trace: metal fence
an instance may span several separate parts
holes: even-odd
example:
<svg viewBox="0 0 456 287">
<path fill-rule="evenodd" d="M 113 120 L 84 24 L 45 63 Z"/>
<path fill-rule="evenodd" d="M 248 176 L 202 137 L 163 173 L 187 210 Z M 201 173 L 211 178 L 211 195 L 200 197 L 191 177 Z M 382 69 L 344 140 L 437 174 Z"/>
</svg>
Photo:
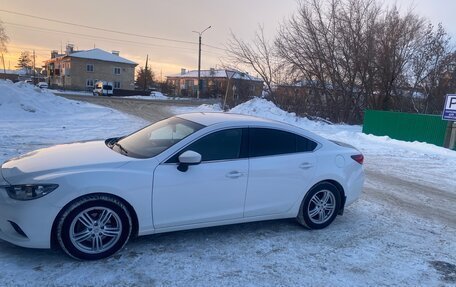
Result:
<svg viewBox="0 0 456 287">
<path fill-rule="evenodd" d="M 430 143 L 440 146 L 444 146 L 446 130 L 447 130 L 447 121 L 442 120 L 441 116 L 437 115 L 412 114 L 408 113 L 392 112 L 385 111 L 366 110 L 364 116 L 363 133 L 376 135 L 379 136 L 388 136 L 394 139 L 409 141 L 417 141 Z"/>
</svg>

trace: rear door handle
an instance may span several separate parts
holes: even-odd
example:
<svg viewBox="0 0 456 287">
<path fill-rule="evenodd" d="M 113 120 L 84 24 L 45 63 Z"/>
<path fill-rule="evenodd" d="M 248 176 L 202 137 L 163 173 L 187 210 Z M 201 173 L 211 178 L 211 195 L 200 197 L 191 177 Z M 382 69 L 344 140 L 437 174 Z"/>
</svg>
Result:
<svg viewBox="0 0 456 287">
<path fill-rule="evenodd" d="M 227 172 L 226 177 L 236 179 L 234 178 L 238 178 L 244 175 L 242 174 L 244 173 L 236 171 L 232 171 L 228 173 Z"/>
<path fill-rule="evenodd" d="M 305 163 L 300 164 L 299 168 L 304 169 L 309 169 L 314 166 L 312 165 L 314 164 L 307 162 L 303 162 Z"/>
</svg>

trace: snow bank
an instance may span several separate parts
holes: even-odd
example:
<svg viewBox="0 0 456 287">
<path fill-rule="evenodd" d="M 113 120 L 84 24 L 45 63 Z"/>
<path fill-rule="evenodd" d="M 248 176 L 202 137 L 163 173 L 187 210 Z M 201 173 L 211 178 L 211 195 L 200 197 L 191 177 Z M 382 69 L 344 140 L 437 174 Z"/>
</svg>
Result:
<svg viewBox="0 0 456 287">
<path fill-rule="evenodd" d="M 73 101 L 55 95 L 49 91 L 40 89 L 29 84 L 21 83 L 14 84 L 9 81 L 0 80 L 0 163 L 9 158 L 28 151 L 55 144 L 85 140 L 104 139 L 110 137 L 127 134 L 147 124 L 147 122 L 124 114 L 115 110 L 82 102 Z"/>
<path fill-rule="evenodd" d="M 139 95 L 133 96 L 128 96 L 122 98 L 137 99 L 154 100 L 166 100 L 171 99 L 160 92 L 151 92 L 150 96 L 143 96 Z"/>
<path fill-rule="evenodd" d="M 62 90 L 49 90 L 49 92 L 51 92 L 57 95 L 72 95 L 89 96 L 93 96 L 93 94 L 92 92 L 82 91 Z"/>
<path fill-rule="evenodd" d="M 132 96 L 124 97 L 124 98 L 150 100 L 191 100 L 192 98 L 173 97 L 166 96 L 166 95 L 160 92 L 156 91 L 157 92 L 152 92 L 150 96 L 142 96 L 138 95 L 136 96 Z"/>
<path fill-rule="evenodd" d="M 23 82 L 14 83 L 7 81 L 0 81 L 0 119 L 5 120 L 21 118 L 35 118 L 47 116 L 56 116 L 71 113 L 79 103 L 75 102 L 69 102 L 63 98 L 57 97 L 45 90 Z"/>
</svg>

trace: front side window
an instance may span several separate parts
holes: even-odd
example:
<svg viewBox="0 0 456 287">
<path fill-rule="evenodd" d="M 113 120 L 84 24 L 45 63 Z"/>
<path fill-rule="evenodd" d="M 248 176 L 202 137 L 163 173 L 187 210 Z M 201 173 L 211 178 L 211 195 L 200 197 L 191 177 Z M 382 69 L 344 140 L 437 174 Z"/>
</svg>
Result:
<svg viewBox="0 0 456 287">
<path fill-rule="evenodd" d="M 178 163 L 178 156 L 187 150 L 191 150 L 200 153 L 202 157 L 202 161 L 231 160 L 246 157 L 244 154 L 242 145 L 243 129 L 230 129 L 219 131 L 209 134 L 189 145 L 166 162 L 169 163 Z"/>
<path fill-rule="evenodd" d="M 313 151 L 316 147 L 317 143 L 293 133 L 279 130 L 264 128 L 251 128 L 249 131 L 249 157 L 255 157 L 277 155 L 301 152 Z"/>
<path fill-rule="evenodd" d="M 87 64 L 86 67 L 86 71 L 89 72 L 93 72 L 94 71 L 94 67 L 93 64 Z"/>
<path fill-rule="evenodd" d="M 125 155 L 136 158 L 150 158 L 157 155 L 205 126 L 177 117 L 173 117 L 155 123 L 113 143 L 110 144 L 112 149 Z"/>
</svg>

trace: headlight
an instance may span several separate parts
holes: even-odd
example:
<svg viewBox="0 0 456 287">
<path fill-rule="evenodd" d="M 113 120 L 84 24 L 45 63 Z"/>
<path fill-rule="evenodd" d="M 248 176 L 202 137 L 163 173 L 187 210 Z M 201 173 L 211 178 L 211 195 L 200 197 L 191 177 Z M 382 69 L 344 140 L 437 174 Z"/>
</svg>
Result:
<svg viewBox="0 0 456 287">
<path fill-rule="evenodd" d="M 5 186 L 3 187 L 7 192 L 10 198 L 23 201 L 35 199 L 42 197 L 46 195 L 55 190 L 59 186 L 56 184 L 31 184 L 29 185 L 17 185 Z"/>
</svg>

